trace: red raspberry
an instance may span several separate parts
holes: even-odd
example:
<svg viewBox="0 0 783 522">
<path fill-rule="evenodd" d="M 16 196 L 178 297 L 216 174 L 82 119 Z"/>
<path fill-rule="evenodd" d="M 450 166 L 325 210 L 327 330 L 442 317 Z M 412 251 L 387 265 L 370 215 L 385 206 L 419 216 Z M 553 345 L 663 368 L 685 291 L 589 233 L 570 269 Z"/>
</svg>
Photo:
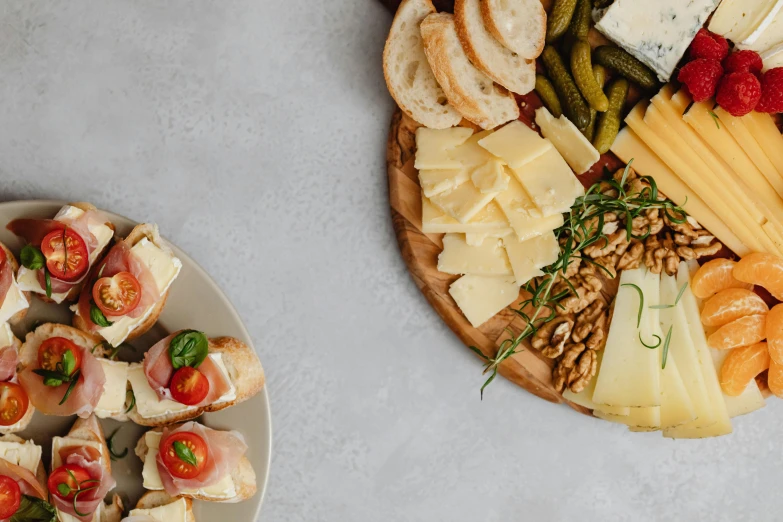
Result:
<svg viewBox="0 0 783 522">
<path fill-rule="evenodd" d="M 722 62 L 726 73 L 741 72 L 750 72 L 757 75 L 761 72 L 763 65 L 761 57 L 757 52 L 749 50 L 743 50 L 732 53 Z"/>
<path fill-rule="evenodd" d="M 760 112 L 773 113 L 783 112 L 783 67 L 778 67 L 769 70 L 764 74 L 761 81 L 762 91 L 761 99 L 755 109 Z"/>
<path fill-rule="evenodd" d="M 715 60 L 699 58 L 692 61 L 683 66 L 678 75 L 678 80 L 682 83 L 686 85 L 694 100 L 698 102 L 706 100 L 713 97 L 716 91 L 719 82 L 723 74 L 723 69 L 719 61 Z"/>
<path fill-rule="evenodd" d="M 754 110 L 761 97 L 761 83 L 755 75 L 749 72 L 736 72 L 725 75 L 721 81 L 718 90 L 716 100 L 719 105 L 732 115 L 736 117 L 743 116 Z"/>
<path fill-rule="evenodd" d="M 728 41 L 724 38 L 701 28 L 691 44 L 689 54 L 692 59 L 704 58 L 709 59 L 713 59 L 721 61 L 728 55 L 729 49 Z"/>
</svg>

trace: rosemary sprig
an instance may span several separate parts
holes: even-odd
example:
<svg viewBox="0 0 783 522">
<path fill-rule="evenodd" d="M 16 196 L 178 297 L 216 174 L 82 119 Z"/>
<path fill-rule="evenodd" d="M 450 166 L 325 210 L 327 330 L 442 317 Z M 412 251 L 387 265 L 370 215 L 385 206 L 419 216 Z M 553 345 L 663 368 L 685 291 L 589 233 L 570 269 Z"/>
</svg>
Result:
<svg viewBox="0 0 783 522">
<path fill-rule="evenodd" d="M 114 439 L 117 434 L 121 428 L 117 428 L 106 440 L 107 445 L 110 455 L 110 460 L 115 461 L 125 458 L 128 454 L 129 451 L 127 447 L 121 452 L 117 452 L 114 447 Z"/>
<path fill-rule="evenodd" d="M 673 330 L 673 326 L 670 327 L 665 338 L 663 349 L 662 358 L 662 369 L 665 369 L 668 355 L 669 347 L 672 335 Z"/>
<path fill-rule="evenodd" d="M 639 308 L 637 316 L 637 328 L 640 327 L 642 315 L 644 307 L 644 296 L 643 292 L 639 286 L 635 284 L 631 283 L 621 284 L 621 287 L 629 287 L 633 288 L 637 291 L 639 296 L 640 302 Z"/>
<path fill-rule="evenodd" d="M 628 192 L 626 186 L 632 161 L 628 163 L 619 182 L 611 179 L 596 183 L 587 190 L 584 196 L 577 198 L 562 226 L 554 231 L 561 246 L 561 252 L 556 262 L 542 270 L 546 274 L 529 282 L 522 287 L 531 295 L 515 311 L 527 324 L 516 337 L 509 331 L 510 336 L 501 343 L 495 357 L 487 357 L 475 346 L 469 347 L 484 360 L 483 374 L 489 376 L 481 387 L 482 400 L 485 388 L 496 378 L 501 363 L 520 351 L 523 342 L 533 336 L 544 325 L 556 317 L 559 308 L 563 308 L 561 301 L 576 291 L 567 279 L 558 277 L 566 272 L 571 262 L 577 259 L 600 265 L 581 253 L 591 245 L 609 244 L 609 239 L 603 231 L 606 213 L 612 213 L 625 219 L 627 239 L 642 240 L 649 236 L 650 230 L 639 236 L 633 233 L 633 219 L 651 209 L 660 209 L 673 223 L 683 223 L 687 220 L 684 210 L 669 200 L 660 198 L 655 180 L 647 175 L 639 178 L 650 185 L 639 192 Z M 552 293 L 558 280 L 564 282 L 568 288 L 556 293 Z M 611 275 L 605 267 L 601 266 L 604 271 Z"/>
</svg>

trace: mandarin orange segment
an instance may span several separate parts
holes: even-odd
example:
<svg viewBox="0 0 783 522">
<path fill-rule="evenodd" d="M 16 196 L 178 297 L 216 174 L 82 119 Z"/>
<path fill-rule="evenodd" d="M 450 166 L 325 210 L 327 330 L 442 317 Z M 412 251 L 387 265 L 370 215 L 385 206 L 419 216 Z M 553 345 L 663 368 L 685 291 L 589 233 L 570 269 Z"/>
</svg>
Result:
<svg viewBox="0 0 783 522">
<path fill-rule="evenodd" d="M 732 272 L 737 262 L 727 259 L 721 258 L 712 260 L 702 265 L 693 277 L 691 283 L 691 289 L 696 298 L 705 299 L 723 290 L 730 288 L 737 288 L 752 289 L 753 285 L 738 280 L 733 277 Z"/>
<path fill-rule="evenodd" d="M 745 316 L 768 313 L 769 308 L 762 298 L 750 290 L 738 288 L 731 288 L 720 291 L 705 302 L 701 315 L 701 321 L 706 326 L 722 326 Z"/>
<path fill-rule="evenodd" d="M 777 397 L 783 398 L 783 365 L 770 358 L 770 366 L 767 378 L 767 383 L 770 390 Z"/>
<path fill-rule="evenodd" d="M 712 348 L 720 350 L 730 349 L 754 344 L 764 340 L 766 336 L 766 315 L 750 315 L 736 320 L 721 327 L 708 337 L 708 345 Z"/>
<path fill-rule="evenodd" d="M 771 358 L 778 363 L 783 365 L 783 304 L 778 304 L 772 308 L 767 315 L 766 328 L 766 335 Z"/>
<path fill-rule="evenodd" d="M 760 373 L 770 368 L 770 358 L 767 343 L 761 342 L 732 350 L 724 361 L 720 371 L 720 381 L 721 387 L 726 395 L 733 396 L 741 395 L 749 383 Z"/>
<path fill-rule="evenodd" d="M 767 290 L 778 300 L 783 300 L 783 258 L 772 254 L 764 253 L 751 253 L 740 260 L 734 268 L 732 273 L 733 277 L 740 281 L 761 286 Z"/>
</svg>

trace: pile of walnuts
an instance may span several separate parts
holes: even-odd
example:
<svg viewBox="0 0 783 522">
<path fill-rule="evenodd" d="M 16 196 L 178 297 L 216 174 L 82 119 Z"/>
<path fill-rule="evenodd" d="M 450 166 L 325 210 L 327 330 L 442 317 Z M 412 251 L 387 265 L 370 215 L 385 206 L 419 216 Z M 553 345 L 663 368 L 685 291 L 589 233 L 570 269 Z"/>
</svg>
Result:
<svg viewBox="0 0 783 522">
<path fill-rule="evenodd" d="M 576 393 L 582 391 L 597 372 L 597 351 L 602 349 L 609 326 L 609 297 L 602 294 L 604 279 L 616 276 L 618 271 L 646 266 L 652 273 L 675 275 L 681 260 L 691 260 L 716 254 L 722 247 L 721 243 L 688 215 L 684 223 L 675 223 L 662 210 L 654 208 L 633 219 L 632 230 L 634 236 L 647 236 L 643 239 L 628 238 L 624 214 L 604 213 L 602 232 L 606 239 L 597 241 L 584 249 L 579 257 L 573 257 L 566 268 L 559 274 L 551 295 L 557 295 L 565 290 L 569 295 L 559 302 L 556 318 L 539 328 L 532 340 L 532 346 L 548 358 L 555 359 L 552 382 L 559 393 L 567 388 Z M 626 181 L 628 194 L 640 193 L 651 186 L 630 168 Z M 617 189 L 606 183 L 601 192 L 610 194 Z M 621 182 L 625 168 L 614 173 L 614 180 Z M 598 229 L 586 223 L 586 230 Z M 596 226 L 599 219 L 593 218 Z"/>
</svg>

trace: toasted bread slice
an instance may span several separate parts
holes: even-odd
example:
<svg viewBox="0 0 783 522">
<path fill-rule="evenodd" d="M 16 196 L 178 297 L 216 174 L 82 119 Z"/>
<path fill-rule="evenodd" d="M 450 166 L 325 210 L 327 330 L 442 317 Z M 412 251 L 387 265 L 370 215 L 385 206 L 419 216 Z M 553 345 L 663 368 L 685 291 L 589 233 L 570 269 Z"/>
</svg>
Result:
<svg viewBox="0 0 783 522">
<path fill-rule="evenodd" d="M 136 226 L 131 232 L 123 241 L 130 247 L 132 247 L 145 238 L 165 252 L 171 252 L 170 248 L 160 236 L 157 225 L 145 223 Z M 123 342 L 135 339 L 147 332 L 157 322 L 168 298 L 170 287 L 161 297 L 154 306 L 152 310 L 143 321 L 132 329 L 127 337 Z M 87 323 L 79 313 L 75 313 L 72 322 L 73 326 L 86 332 L 90 332 Z"/>
<path fill-rule="evenodd" d="M 526 59 L 536 59 L 543 50 L 545 43 L 547 16 L 541 0 L 481 0 L 481 11 L 485 26 L 489 31 L 500 43 L 513 52 Z"/>
<path fill-rule="evenodd" d="M 265 384 L 265 377 L 263 368 L 257 355 L 248 345 L 237 339 L 229 337 L 209 338 L 209 354 L 222 354 L 222 361 L 228 372 L 228 378 L 236 389 L 236 399 L 190 410 L 149 418 L 142 417 L 135 406 L 126 414 L 134 423 L 145 426 L 156 427 L 165 426 L 172 423 L 183 422 L 194 419 L 207 412 L 213 412 L 225 409 L 250 399 L 262 390 Z"/>
<path fill-rule="evenodd" d="M 28 303 L 28 307 L 17 312 L 8 319 L 8 322 L 13 325 L 17 324 L 25 318 L 28 312 L 32 297 L 32 292 L 28 291 L 23 291 L 22 294 L 24 298 Z M 19 263 L 15 256 L 7 246 L 0 242 L 0 247 L 4 252 L 9 263 L 13 274 L 14 274 L 14 284 L 16 284 L 15 274 L 19 271 Z"/>
<path fill-rule="evenodd" d="M 427 16 L 420 26 L 426 55 L 436 77 L 442 86 L 450 103 L 467 119 L 485 129 L 491 129 L 519 117 L 519 109 L 513 95 L 504 88 L 494 83 L 490 78 L 471 63 L 460 42 L 452 14 L 440 13 Z"/>
<path fill-rule="evenodd" d="M 423 19 L 428 15 L 436 12 L 431 0 L 403 0 L 398 9 L 385 45 L 383 56 L 384 74 L 389 92 L 403 111 L 416 121 L 429 128 L 441 129 L 455 126 L 462 120 L 461 115 L 455 108 L 448 104 L 446 96 L 435 77 L 425 56 L 419 27 Z"/>
<path fill-rule="evenodd" d="M 28 406 L 28 410 L 20 421 L 12 426 L 0 426 L 0 434 L 5 435 L 21 432 L 27 428 L 32 420 L 35 410 L 35 409 L 31 402 Z M 13 335 L 12 344 L 17 350 L 21 359 L 22 344 L 20 340 Z M 15 440 L 10 440 L 14 442 L 19 442 Z M 6 439 L 0 438 L 1 441 Z"/>
<path fill-rule="evenodd" d="M 244 455 L 237 466 L 231 473 L 231 477 L 236 493 L 235 497 L 228 499 L 221 497 L 213 497 L 205 494 L 189 495 L 182 495 L 182 496 L 199 500 L 214 502 L 229 503 L 237 503 L 250 499 L 257 491 L 256 475 L 248 458 Z M 146 445 L 146 437 L 142 436 L 137 444 L 135 451 L 136 454 L 144 463 L 150 448 Z M 162 432 L 164 427 L 157 427 L 151 431 Z M 179 424 L 169 426 L 170 429 L 175 429 L 181 425 Z"/>
<path fill-rule="evenodd" d="M 455 0 L 454 16 L 457 33 L 463 48 L 471 62 L 475 66 L 496 82 L 510 91 L 522 95 L 526 94 L 534 89 L 536 68 L 535 61 L 525 59 L 511 51 L 499 43 L 485 27 L 481 13 L 480 0 Z"/>
<path fill-rule="evenodd" d="M 48 489 L 47 488 L 47 475 L 43 461 L 43 458 L 42 458 L 35 472 L 36 477 L 39 483 L 43 486 L 44 490 Z M 16 435 L 12 434 L 6 434 L 0 437 L 0 441 L 13 443 L 24 444 L 26 440 Z"/>
<path fill-rule="evenodd" d="M 101 339 L 97 336 L 77 329 L 67 325 L 52 323 L 43 323 L 33 331 L 27 334 L 19 352 L 19 369 L 21 370 L 33 364 L 37 364 L 38 358 L 38 350 L 42 342 L 51 337 L 63 337 L 81 346 L 91 350 L 101 343 Z"/>
<path fill-rule="evenodd" d="M 136 509 L 144 509 L 149 510 L 168 505 L 181 499 L 185 501 L 186 505 L 186 515 L 185 522 L 195 522 L 195 517 L 192 508 L 192 499 L 183 497 L 171 497 L 164 491 L 151 491 L 144 494 L 139 500 L 136 506 Z M 178 521 L 170 521 L 173 522 L 180 522 Z"/>
</svg>

